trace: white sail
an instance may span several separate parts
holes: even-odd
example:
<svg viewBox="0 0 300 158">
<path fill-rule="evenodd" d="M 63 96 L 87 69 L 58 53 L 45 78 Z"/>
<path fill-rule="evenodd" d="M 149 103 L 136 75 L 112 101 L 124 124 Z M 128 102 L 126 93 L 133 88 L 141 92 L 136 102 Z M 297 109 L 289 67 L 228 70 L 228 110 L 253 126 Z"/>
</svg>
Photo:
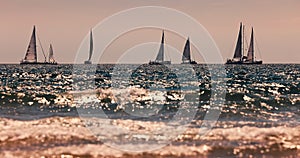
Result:
<svg viewBox="0 0 300 158">
<path fill-rule="evenodd" d="M 29 43 L 28 48 L 26 52 L 25 57 L 23 61 L 26 62 L 32 63 L 37 62 L 37 56 L 36 41 L 36 33 L 35 26 L 34 26 L 31 38 Z"/>
<path fill-rule="evenodd" d="M 158 62 L 163 62 L 164 60 L 164 32 L 163 30 L 162 37 L 160 48 L 157 56 L 155 61 Z"/>
<path fill-rule="evenodd" d="M 56 61 L 55 62 L 54 56 L 52 44 L 50 44 L 49 51 L 49 63 L 55 63 Z"/>
<path fill-rule="evenodd" d="M 164 30 L 162 33 L 162 37 L 160 47 L 156 58 L 155 61 L 150 61 L 149 64 L 152 65 L 156 65 L 167 64 L 171 64 L 171 61 L 165 61 L 164 54 L 165 56 L 164 47 Z"/>
<path fill-rule="evenodd" d="M 91 59 L 93 52 L 93 35 L 91 30 L 90 33 L 90 43 L 89 56 L 88 60 L 83 63 L 85 64 L 92 64 Z"/>
<path fill-rule="evenodd" d="M 248 51 L 247 57 L 247 61 L 254 61 L 254 36 L 253 27 L 252 29 L 251 37 L 250 41 L 250 45 Z"/>
<path fill-rule="evenodd" d="M 92 56 L 93 50 L 93 35 L 91 30 L 90 35 L 90 45 L 89 58 L 88 60 L 90 61 Z"/>
</svg>

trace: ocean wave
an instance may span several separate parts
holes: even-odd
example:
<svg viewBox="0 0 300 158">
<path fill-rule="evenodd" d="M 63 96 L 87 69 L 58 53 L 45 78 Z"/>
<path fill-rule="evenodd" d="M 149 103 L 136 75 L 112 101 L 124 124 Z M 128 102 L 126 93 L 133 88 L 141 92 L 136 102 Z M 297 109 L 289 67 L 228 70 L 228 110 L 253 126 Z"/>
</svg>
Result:
<svg viewBox="0 0 300 158">
<path fill-rule="evenodd" d="M 128 138 L 133 137 L 120 131 L 112 131 L 107 125 L 115 126 L 128 129 L 134 133 L 140 133 L 140 136 L 134 138 L 144 140 L 144 144 L 124 143 L 122 147 L 130 149 L 146 147 L 152 143 L 147 144 L 144 138 L 151 135 L 154 140 L 166 139 L 161 136 L 168 134 L 163 132 L 159 135 L 150 132 L 155 130 L 159 127 L 166 127 L 170 125 L 160 122 L 117 119 L 113 121 L 97 120 L 101 122 L 100 126 L 103 126 L 101 134 L 101 137 L 93 135 L 82 119 L 71 117 L 54 117 L 31 121 L 22 121 L 7 119 L 0 119 L 0 157 L 22 157 L 30 155 L 33 157 L 60 157 L 64 156 L 83 157 L 141 157 L 145 156 L 158 157 L 216 157 L 220 156 L 235 157 L 258 157 L 265 156 L 269 157 L 286 156 L 299 156 L 300 144 L 300 139 L 299 135 L 300 125 L 291 126 L 279 125 L 268 127 L 267 126 L 257 127 L 257 122 L 246 122 L 224 121 L 219 122 L 213 129 L 203 135 L 202 128 L 197 127 L 203 123 L 202 121 L 195 121 L 186 129 L 184 133 L 178 135 L 171 140 L 170 144 L 160 149 L 139 153 L 124 151 L 110 147 L 105 144 L 108 140 L 121 137 Z"/>
</svg>

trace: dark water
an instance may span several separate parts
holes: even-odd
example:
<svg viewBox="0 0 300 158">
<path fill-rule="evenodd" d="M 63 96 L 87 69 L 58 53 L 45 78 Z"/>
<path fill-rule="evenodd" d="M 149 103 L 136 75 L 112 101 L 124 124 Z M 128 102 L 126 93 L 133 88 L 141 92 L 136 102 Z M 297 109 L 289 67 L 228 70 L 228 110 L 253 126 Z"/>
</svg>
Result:
<svg viewBox="0 0 300 158">
<path fill-rule="evenodd" d="M 300 144 L 300 122 L 300 65 L 294 64 L 282 64 L 266 65 L 227 66 L 221 65 L 199 65 L 189 66 L 185 69 L 180 65 L 165 66 L 133 65 L 100 65 L 96 66 L 76 65 L 38 66 L 0 65 L 0 129 L 0 149 L 3 156 L 22 156 L 32 154 L 36 157 L 51 155 L 57 156 L 66 155 L 74 155 L 95 157 L 102 156 L 115 156 L 119 154 L 126 156 L 157 156 L 200 157 L 235 156 L 239 157 L 260 156 L 274 157 L 287 156 L 299 156 Z M 96 138 L 84 128 L 85 122 L 78 117 L 83 114 L 102 119 L 104 115 L 110 120 L 116 120 L 118 125 L 129 126 L 137 125 L 141 128 L 131 127 L 136 132 L 142 129 L 149 133 L 156 126 L 169 126 L 168 122 L 173 121 L 182 110 L 186 115 L 180 115 L 179 120 L 186 120 L 190 123 L 186 132 L 172 139 L 171 144 L 161 149 L 143 154 L 131 153 L 124 153 L 120 151 L 110 152 L 102 152 L 113 150 L 103 146 L 103 139 L 123 139 L 118 132 L 111 134 L 109 129 L 103 129 L 102 139 Z M 218 120 L 208 134 L 200 136 L 197 130 L 200 129 L 203 119 L 210 121 Z M 221 114 L 211 118 L 206 118 L 207 113 L 220 110 Z M 158 141 L 159 137 L 154 137 L 153 141 Z M 214 81 L 217 75 L 219 83 Z M 215 89 L 214 85 L 222 85 Z M 217 98 L 218 102 L 214 102 L 213 98 Z M 224 92 L 224 96 L 217 94 Z"/>
</svg>

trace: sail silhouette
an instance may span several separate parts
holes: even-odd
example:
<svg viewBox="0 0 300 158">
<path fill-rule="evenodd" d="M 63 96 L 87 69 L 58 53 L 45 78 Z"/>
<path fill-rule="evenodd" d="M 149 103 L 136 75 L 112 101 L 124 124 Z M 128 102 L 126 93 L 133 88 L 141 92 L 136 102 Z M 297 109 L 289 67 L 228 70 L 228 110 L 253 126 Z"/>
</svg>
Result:
<svg viewBox="0 0 300 158">
<path fill-rule="evenodd" d="M 164 60 L 164 33 L 163 31 L 161 42 L 160 48 L 157 56 L 155 61 L 159 62 L 163 62 Z"/>
<path fill-rule="evenodd" d="M 152 65 L 163 64 L 171 64 L 171 61 L 165 61 L 164 56 L 165 56 L 164 49 L 164 44 L 165 46 L 164 41 L 165 39 L 164 34 L 164 30 L 162 33 L 162 37 L 160 47 L 156 58 L 155 61 L 151 61 L 148 63 Z"/>
<path fill-rule="evenodd" d="M 37 56 L 36 41 L 36 30 L 35 26 L 34 26 L 30 41 L 28 47 L 28 48 L 25 55 L 24 62 L 33 62 L 31 63 L 37 62 Z"/>
<path fill-rule="evenodd" d="M 89 56 L 88 60 L 83 63 L 87 64 L 92 64 L 91 60 L 93 52 L 93 35 L 91 30 L 90 33 L 90 43 Z"/>
<path fill-rule="evenodd" d="M 191 56 L 190 42 L 189 38 L 188 38 L 184 47 L 182 58 L 182 64 L 197 64 L 197 63 L 196 61 L 192 61 Z"/>
<path fill-rule="evenodd" d="M 250 43 L 247 56 L 247 61 L 249 61 L 253 62 L 254 60 L 254 32 L 252 27 L 252 29 Z"/>
<path fill-rule="evenodd" d="M 241 59 L 243 55 L 243 47 L 242 49 L 243 41 L 243 26 L 241 22 L 240 24 L 240 28 L 238 36 L 238 38 L 235 50 L 234 57 L 232 58 L 237 58 Z"/>
</svg>

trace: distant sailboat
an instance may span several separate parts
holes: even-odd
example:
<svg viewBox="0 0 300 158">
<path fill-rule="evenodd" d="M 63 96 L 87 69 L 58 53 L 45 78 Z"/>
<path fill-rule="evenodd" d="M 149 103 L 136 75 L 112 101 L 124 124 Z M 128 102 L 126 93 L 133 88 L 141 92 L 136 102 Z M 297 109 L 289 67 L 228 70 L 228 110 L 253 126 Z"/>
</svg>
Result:
<svg viewBox="0 0 300 158">
<path fill-rule="evenodd" d="M 90 31 L 90 43 L 89 56 L 88 60 L 83 63 L 85 64 L 92 64 L 91 59 L 93 52 L 93 38 L 92 31 Z"/>
<path fill-rule="evenodd" d="M 54 64 L 56 64 L 57 63 L 54 58 L 54 56 L 52 44 L 50 44 L 49 51 L 49 57 L 48 62 Z"/>
<path fill-rule="evenodd" d="M 191 59 L 191 55 L 190 42 L 189 38 L 188 38 L 185 45 L 182 58 L 182 64 L 197 64 L 197 62 Z"/>
<path fill-rule="evenodd" d="M 28 48 L 26 52 L 25 57 L 20 63 L 21 64 L 42 64 L 55 65 L 58 63 L 54 62 L 47 62 L 46 59 L 45 53 L 43 52 L 44 58 L 45 56 L 45 61 L 43 62 L 38 62 L 37 53 L 36 34 L 36 30 L 35 26 L 34 26 L 31 38 L 29 43 Z M 51 47 L 52 51 L 52 59 L 53 57 L 53 50 Z M 50 51 L 49 54 L 50 56 Z M 43 49 L 41 50 L 43 51 Z"/>
<path fill-rule="evenodd" d="M 240 29 L 236 46 L 235 51 L 233 58 L 234 59 L 228 59 L 226 63 L 227 64 L 260 64 L 264 63 L 260 60 L 256 60 L 255 58 L 254 35 L 253 27 L 252 30 L 250 42 L 250 45 L 248 51 L 247 56 L 244 55 L 245 50 L 244 41 L 244 27 L 242 23 L 240 25 Z"/>
<path fill-rule="evenodd" d="M 165 61 L 164 58 L 164 53 L 165 55 L 164 50 L 164 32 L 163 30 L 162 37 L 160 48 L 157 56 L 155 61 L 150 61 L 149 64 L 152 65 L 168 64 L 171 64 L 171 61 Z"/>
</svg>

